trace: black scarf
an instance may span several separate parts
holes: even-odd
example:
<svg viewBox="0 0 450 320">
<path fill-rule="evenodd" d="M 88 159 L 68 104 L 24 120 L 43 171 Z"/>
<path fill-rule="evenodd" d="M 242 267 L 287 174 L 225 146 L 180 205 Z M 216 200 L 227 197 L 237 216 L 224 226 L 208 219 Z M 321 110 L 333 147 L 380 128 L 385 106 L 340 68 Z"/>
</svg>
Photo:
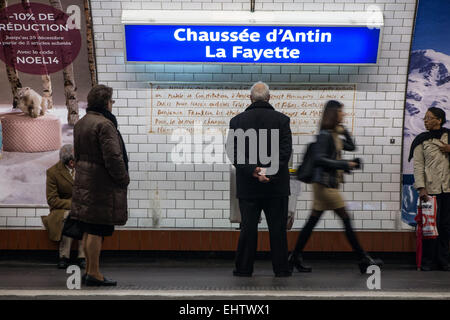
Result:
<svg viewBox="0 0 450 320">
<path fill-rule="evenodd" d="M 448 139 L 447 144 L 449 143 L 450 137 L 450 129 L 445 128 L 441 127 L 440 129 L 436 130 L 432 130 L 419 134 L 413 141 L 411 145 L 409 156 L 408 159 L 408 163 L 413 157 L 414 151 L 417 146 L 421 144 L 425 141 L 431 139 L 440 139 L 444 133 L 448 133 Z"/>
<path fill-rule="evenodd" d="M 94 107 L 89 107 L 85 110 L 88 112 L 91 111 L 101 113 L 102 115 L 113 123 L 117 131 L 122 144 L 123 159 L 126 167 L 127 172 L 128 170 L 128 158 L 127 153 L 123 139 L 120 132 L 117 128 L 118 128 L 118 123 L 116 118 L 111 112 L 104 108 Z"/>
</svg>

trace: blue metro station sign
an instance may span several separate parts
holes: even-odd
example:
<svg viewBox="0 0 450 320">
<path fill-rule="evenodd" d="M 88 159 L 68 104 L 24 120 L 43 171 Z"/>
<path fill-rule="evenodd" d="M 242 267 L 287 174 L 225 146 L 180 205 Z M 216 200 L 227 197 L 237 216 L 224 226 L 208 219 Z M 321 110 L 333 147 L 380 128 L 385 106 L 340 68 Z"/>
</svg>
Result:
<svg viewBox="0 0 450 320">
<path fill-rule="evenodd" d="M 294 26 L 272 25 L 257 26 L 253 25 L 198 25 L 192 24 L 172 25 L 124 24 L 126 59 L 129 62 L 182 63 L 229 63 L 252 64 L 376 64 L 380 47 L 381 28 L 362 26 Z"/>
<path fill-rule="evenodd" d="M 244 64 L 319 64 L 368 65 L 377 63 L 380 49 L 383 20 L 382 12 L 376 8 L 362 12 L 266 11 L 251 12 L 243 11 L 166 10 L 123 10 L 121 20 L 124 30 L 125 56 L 127 62 L 142 63 L 216 63 L 225 64 L 229 63 Z"/>
</svg>

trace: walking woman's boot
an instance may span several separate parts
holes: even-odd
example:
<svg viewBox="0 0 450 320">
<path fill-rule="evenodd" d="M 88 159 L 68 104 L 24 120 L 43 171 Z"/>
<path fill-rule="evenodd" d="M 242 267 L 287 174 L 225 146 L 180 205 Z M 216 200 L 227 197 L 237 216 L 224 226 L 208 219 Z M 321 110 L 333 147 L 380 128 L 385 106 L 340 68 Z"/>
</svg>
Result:
<svg viewBox="0 0 450 320">
<path fill-rule="evenodd" d="M 371 257 L 366 253 L 360 260 L 359 264 L 358 264 L 361 274 L 365 274 L 367 270 L 368 267 L 372 265 L 375 265 L 381 268 L 383 265 L 383 261 L 380 259 L 374 259 Z"/>
<path fill-rule="evenodd" d="M 294 254 L 294 252 L 292 252 L 288 259 L 289 265 L 290 270 L 293 271 L 294 267 L 299 271 L 297 272 L 311 272 L 312 270 L 312 268 L 308 266 L 304 265 L 303 259 L 301 255 L 302 254 Z"/>
</svg>

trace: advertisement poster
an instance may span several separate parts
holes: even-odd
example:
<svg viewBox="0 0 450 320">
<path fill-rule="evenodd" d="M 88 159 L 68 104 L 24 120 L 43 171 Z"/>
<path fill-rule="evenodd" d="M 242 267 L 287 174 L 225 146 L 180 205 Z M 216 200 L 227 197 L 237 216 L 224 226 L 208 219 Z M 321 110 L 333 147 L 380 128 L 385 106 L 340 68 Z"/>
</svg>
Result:
<svg viewBox="0 0 450 320">
<path fill-rule="evenodd" d="M 450 34 L 447 30 L 450 22 L 450 7 L 447 0 L 419 0 L 418 5 L 409 66 L 405 108 L 403 155 L 402 216 L 402 220 L 409 225 L 415 226 L 414 218 L 416 214 L 418 194 L 413 187 L 414 180 L 413 171 L 413 158 L 409 163 L 408 158 L 412 141 L 419 134 L 426 131 L 423 120 L 427 109 L 431 107 L 437 107 L 445 110 L 448 120 L 450 116 Z M 448 121 L 444 127 L 450 127 Z"/>
<path fill-rule="evenodd" d="M 59 149 L 63 144 L 73 143 L 73 125 L 85 114 L 87 93 L 96 81 L 95 58 L 89 4 L 88 0 L 12 1 L 0 0 L 0 117 L 3 149 L 0 161 L 0 205 L 47 205 L 45 192 L 46 170 L 59 161 Z"/>
</svg>

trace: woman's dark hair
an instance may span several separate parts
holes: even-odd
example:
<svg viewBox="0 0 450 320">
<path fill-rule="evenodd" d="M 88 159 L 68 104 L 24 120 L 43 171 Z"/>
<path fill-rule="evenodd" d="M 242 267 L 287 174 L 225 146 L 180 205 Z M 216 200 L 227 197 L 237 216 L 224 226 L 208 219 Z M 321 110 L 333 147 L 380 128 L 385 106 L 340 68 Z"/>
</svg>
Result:
<svg viewBox="0 0 450 320">
<path fill-rule="evenodd" d="M 343 104 L 339 102 L 334 100 L 331 100 L 326 103 L 323 111 L 320 129 L 323 130 L 331 130 L 335 128 L 338 124 L 338 110 L 343 107 Z"/>
<path fill-rule="evenodd" d="M 446 116 L 445 111 L 442 110 L 442 109 L 435 107 L 429 107 L 427 111 L 431 112 L 435 117 L 442 120 L 441 124 L 441 128 L 443 126 L 446 121 Z"/>
<path fill-rule="evenodd" d="M 89 108 L 90 107 L 105 108 L 106 110 L 109 101 L 111 100 L 113 92 L 113 88 L 103 85 L 95 85 L 89 92 L 87 97 L 88 107 Z"/>
</svg>

